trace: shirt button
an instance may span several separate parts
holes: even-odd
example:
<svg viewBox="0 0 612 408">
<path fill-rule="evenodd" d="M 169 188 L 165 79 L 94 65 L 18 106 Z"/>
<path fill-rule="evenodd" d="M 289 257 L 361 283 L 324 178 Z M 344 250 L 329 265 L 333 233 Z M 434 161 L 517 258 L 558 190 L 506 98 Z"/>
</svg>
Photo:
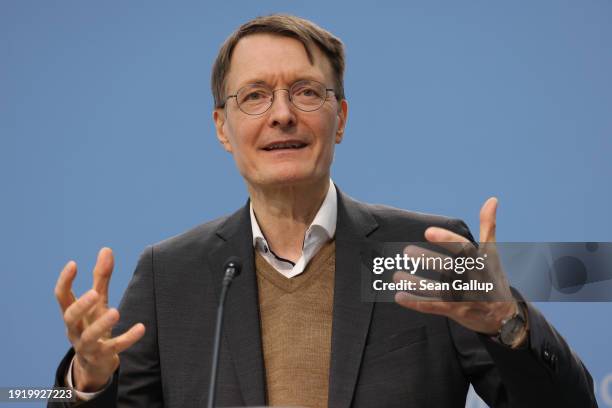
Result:
<svg viewBox="0 0 612 408">
<path fill-rule="evenodd" d="M 543 356 L 544 361 L 548 363 L 550 361 L 551 357 L 551 355 L 548 349 L 544 349 L 542 353 L 542 358 Z"/>
<path fill-rule="evenodd" d="M 268 246 L 266 245 L 264 245 L 264 252 L 267 253 L 269 252 Z"/>
</svg>

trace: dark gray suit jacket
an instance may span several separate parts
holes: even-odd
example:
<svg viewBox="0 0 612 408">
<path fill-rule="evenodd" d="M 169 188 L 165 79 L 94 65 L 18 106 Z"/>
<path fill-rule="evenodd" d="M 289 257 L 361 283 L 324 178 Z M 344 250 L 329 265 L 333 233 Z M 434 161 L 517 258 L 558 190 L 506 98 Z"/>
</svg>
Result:
<svg viewBox="0 0 612 408">
<path fill-rule="evenodd" d="M 530 304 L 527 311 L 530 327 L 529 347 L 521 350 L 508 349 L 443 317 L 418 313 L 391 303 L 361 302 L 361 280 L 355 247 L 361 243 L 424 241 L 424 230 L 431 225 L 444 227 L 473 239 L 463 221 L 358 202 L 338 191 L 338 214 L 336 236 L 336 265 L 329 391 L 329 407 L 406 407 L 463 408 L 470 382 L 486 402 L 493 407 L 596 407 L 591 376 L 563 339 Z M 266 405 L 266 384 L 259 323 L 258 298 L 248 203 L 233 215 L 216 220 L 147 248 L 141 258 L 120 306 L 121 319 L 113 334 L 121 333 L 137 322 L 143 322 L 147 329 L 144 338 L 121 355 L 121 364 L 109 387 L 98 397 L 80 405 L 84 407 L 204 407 L 206 403 L 216 309 L 224 262 L 232 255 L 238 255 L 244 262 L 242 273 L 234 282 L 228 296 L 220 357 L 217 402 L 218 407 Z M 61 385 L 74 351 L 70 350 L 57 370 L 56 385 Z"/>
</svg>

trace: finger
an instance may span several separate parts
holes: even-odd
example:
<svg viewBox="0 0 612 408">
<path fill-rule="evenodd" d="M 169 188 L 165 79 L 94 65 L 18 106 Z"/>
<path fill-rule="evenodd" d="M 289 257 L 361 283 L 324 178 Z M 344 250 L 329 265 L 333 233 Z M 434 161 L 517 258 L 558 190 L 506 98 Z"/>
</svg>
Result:
<svg viewBox="0 0 612 408">
<path fill-rule="evenodd" d="M 482 302 L 467 302 L 445 301 L 431 301 L 426 298 L 406 292 L 398 292 L 395 297 L 396 302 L 402 306 L 425 313 L 440 315 L 450 318 L 461 323 L 462 318 L 465 319 L 468 314 L 478 314 L 478 319 L 481 319 L 481 307 L 474 307 L 479 303 L 484 303 Z"/>
<path fill-rule="evenodd" d="M 414 245 L 409 245 L 404 248 L 403 253 L 414 260 L 412 263 L 405 266 L 404 270 L 411 273 L 413 275 L 423 276 L 432 271 L 438 272 L 440 276 L 434 276 L 434 279 L 440 279 L 453 276 L 453 272 L 458 273 L 453 267 L 454 263 L 454 256 L 430 250 Z"/>
<path fill-rule="evenodd" d="M 411 244 L 405 247 L 403 253 L 413 258 L 425 258 L 429 257 L 436 258 L 438 257 L 443 258 L 449 257 L 449 256 L 433 250 L 428 249 L 422 246 Z"/>
<path fill-rule="evenodd" d="M 462 253 L 466 253 L 470 251 L 474 251 L 475 249 L 474 245 L 465 237 L 447 229 L 436 227 L 428 227 L 425 232 L 425 238 L 429 241 L 445 249 L 454 255 L 458 255 Z"/>
<path fill-rule="evenodd" d="M 98 294 L 94 290 L 90 290 L 71 305 L 69 306 L 64 314 L 64 320 L 70 335 L 78 337 L 83 330 L 82 320 L 86 315 L 95 305 L 99 298 Z"/>
<path fill-rule="evenodd" d="M 112 251 L 110 248 L 104 247 L 99 251 L 96 264 L 93 271 L 93 288 L 100 296 L 102 304 L 106 305 L 108 302 L 108 289 L 111 276 L 114 265 L 114 260 Z"/>
<path fill-rule="evenodd" d="M 55 286 L 54 293 L 62 311 L 63 315 L 70 305 L 76 300 L 72 292 L 71 287 L 77 272 L 77 267 L 75 261 L 69 261 L 64 267 L 59 276 Z"/>
<path fill-rule="evenodd" d="M 120 353 L 130 347 L 138 341 L 144 336 L 145 332 L 145 327 L 143 323 L 138 323 L 133 326 L 126 332 L 116 337 L 105 342 L 105 348 L 109 348 L 115 353 Z"/>
<path fill-rule="evenodd" d="M 115 309 L 109 309 L 82 332 L 80 339 L 79 350 L 80 353 L 87 353 L 100 346 L 98 340 L 105 337 L 108 338 L 108 334 L 119 319 L 119 312 Z"/>
<path fill-rule="evenodd" d="M 496 214 L 498 203 L 497 197 L 491 197 L 484 203 L 481 209 L 480 214 L 480 242 L 495 242 L 496 238 Z"/>
<path fill-rule="evenodd" d="M 413 284 L 410 293 L 428 301 L 442 301 L 442 292 L 439 288 L 438 282 L 425 278 L 418 277 L 398 270 L 393 276 L 393 281 L 396 283 L 405 283 L 412 282 Z"/>
<path fill-rule="evenodd" d="M 452 302 L 432 301 L 426 298 L 406 292 L 401 291 L 395 294 L 395 302 L 402 306 L 419 312 L 446 316 L 450 316 L 452 309 Z"/>
</svg>

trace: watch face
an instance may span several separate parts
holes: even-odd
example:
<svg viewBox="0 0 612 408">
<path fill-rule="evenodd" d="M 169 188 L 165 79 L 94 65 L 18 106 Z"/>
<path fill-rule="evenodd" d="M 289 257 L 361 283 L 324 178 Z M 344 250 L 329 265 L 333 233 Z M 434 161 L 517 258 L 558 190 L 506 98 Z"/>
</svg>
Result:
<svg viewBox="0 0 612 408">
<path fill-rule="evenodd" d="M 500 338 L 501 342 L 507 345 L 512 345 L 515 339 L 516 339 L 516 335 L 520 333 L 524 323 L 520 316 L 516 316 L 509 320 L 501 329 L 500 334 Z"/>
</svg>

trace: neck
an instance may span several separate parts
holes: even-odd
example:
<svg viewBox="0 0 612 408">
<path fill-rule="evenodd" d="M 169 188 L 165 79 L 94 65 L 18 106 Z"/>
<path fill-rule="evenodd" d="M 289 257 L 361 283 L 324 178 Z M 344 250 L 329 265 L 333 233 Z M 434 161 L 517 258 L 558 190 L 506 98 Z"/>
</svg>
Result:
<svg viewBox="0 0 612 408">
<path fill-rule="evenodd" d="M 249 194 L 255 215 L 260 228 L 272 250 L 277 255 L 295 262 L 300 258 L 305 232 L 313 220 L 323 201 L 329 188 L 329 175 L 321 179 L 311 183 L 297 185 L 279 186 L 264 186 L 248 185 Z"/>
</svg>

